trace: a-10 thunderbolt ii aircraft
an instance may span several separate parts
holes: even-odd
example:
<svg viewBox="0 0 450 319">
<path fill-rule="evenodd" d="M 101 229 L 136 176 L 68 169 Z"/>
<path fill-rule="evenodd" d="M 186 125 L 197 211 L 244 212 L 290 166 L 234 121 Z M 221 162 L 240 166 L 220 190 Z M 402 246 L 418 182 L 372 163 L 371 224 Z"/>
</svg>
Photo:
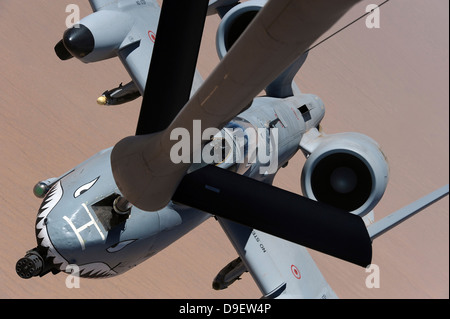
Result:
<svg viewBox="0 0 450 319">
<path fill-rule="evenodd" d="M 305 61 L 307 49 L 346 12 L 358 1 L 252 0 L 242 3 L 232 0 L 163 1 L 162 10 L 154 0 L 89 0 L 94 12 L 66 31 L 54 50 L 62 60 L 75 57 L 84 62 L 93 62 L 118 56 L 131 76 L 132 82 L 104 93 L 98 102 L 102 104 L 119 104 L 143 95 L 143 100 L 135 137 L 127 137 L 113 147 L 102 151 L 61 176 L 40 182 L 34 188 L 35 195 L 43 199 L 36 221 L 37 247 L 29 251 L 15 264 L 18 275 L 25 278 L 63 271 L 71 273 L 73 264 L 79 266 L 79 276 L 89 278 L 109 277 L 123 273 L 154 255 L 209 218 L 215 216 L 240 256 L 224 268 L 213 281 L 214 289 L 225 289 L 248 270 L 265 298 L 332 298 L 337 297 L 304 247 L 308 247 L 365 267 L 371 263 L 372 240 L 412 215 L 448 194 L 448 185 L 373 224 L 373 210 L 383 195 L 388 181 L 388 166 L 384 155 L 374 140 L 359 133 L 324 134 L 319 125 L 324 115 L 324 104 L 318 96 L 300 93 L 292 79 Z M 219 14 L 222 18 L 217 35 L 217 47 L 221 62 L 204 83 L 195 69 L 205 18 L 209 14 Z M 275 175 L 300 149 L 307 158 L 302 174 L 302 196 L 271 186 Z M 181 28 L 185 37 L 175 36 Z M 266 95 L 256 97 L 264 89 Z"/>
</svg>

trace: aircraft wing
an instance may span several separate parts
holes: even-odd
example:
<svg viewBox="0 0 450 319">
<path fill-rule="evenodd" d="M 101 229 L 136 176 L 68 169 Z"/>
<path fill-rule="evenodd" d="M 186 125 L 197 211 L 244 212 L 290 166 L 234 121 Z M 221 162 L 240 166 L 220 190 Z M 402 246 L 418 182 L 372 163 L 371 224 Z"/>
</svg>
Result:
<svg viewBox="0 0 450 319">
<path fill-rule="evenodd" d="M 217 217 L 218 221 L 239 255 L 244 264 L 262 293 L 264 298 L 269 298 L 322 299 L 331 299 L 338 298 L 323 276 L 305 247 L 251 228 L 241 225 L 223 218 Z"/>
<path fill-rule="evenodd" d="M 143 6 L 142 8 L 136 7 L 128 14 L 134 19 L 133 26 L 124 41 L 121 45 L 117 53 L 121 61 L 142 95 L 143 95 L 144 91 L 151 59 L 147 58 L 152 55 L 157 29 L 160 12 L 160 9 L 156 1 L 150 1 L 156 5 Z"/>
<path fill-rule="evenodd" d="M 121 19 L 128 19 L 132 20 L 132 26 L 121 43 L 116 53 L 135 84 L 142 95 L 144 95 L 145 86 L 151 59 L 149 59 L 153 52 L 161 9 L 155 0 L 137 1 L 129 1 L 130 5 L 126 5 L 127 0 L 120 2 L 120 6 L 117 1 L 112 2 L 108 0 L 90 0 L 91 8 L 96 12 L 100 11 L 96 17 L 97 21 L 94 23 L 109 25 L 104 20 L 108 19 L 105 13 L 105 18 L 101 17 L 102 11 L 113 11 L 120 12 L 122 16 Z M 203 82 L 201 77 L 196 69 L 191 95 Z"/>
<path fill-rule="evenodd" d="M 74 57 L 85 63 L 90 63 L 112 58 L 118 56 L 124 65 L 140 93 L 143 95 L 147 78 L 150 62 L 153 51 L 161 9 L 156 0 L 142 0 L 138 1 L 128 0 L 111 1 L 107 0 L 89 0 L 90 4 L 94 12 L 80 20 L 77 24 L 65 31 L 62 39 L 55 45 L 55 52 L 61 60 L 67 60 Z"/>
<path fill-rule="evenodd" d="M 117 7 L 117 5 L 116 3 L 109 0 L 89 0 L 89 2 L 94 12 L 99 11 L 106 8 L 113 7 Z"/>
<path fill-rule="evenodd" d="M 63 37 L 55 46 L 55 52 L 62 61 L 75 57 L 85 63 L 90 63 L 112 58 L 118 56 L 131 77 L 139 92 L 143 95 L 150 65 L 150 61 L 153 51 L 161 9 L 156 0 L 144 0 L 140 1 L 128 0 L 113 1 L 105 0 L 89 0 L 90 4 L 94 12 L 80 20 L 77 24 L 65 31 Z"/>
<path fill-rule="evenodd" d="M 368 227 L 369 236 L 373 240 L 406 220 L 429 206 L 441 199 L 449 194 L 449 186 L 448 184 L 425 196 L 398 210 L 385 217 L 379 221 L 369 226 Z"/>
<path fill-rule="evenodd" d="M 264 298 L 324 299 L 331 299 L 338 298 L 321 273 L 319 269 L 305 247 L 266 233 L 231 221 L 221 217 L 216 218 L 243 262 L 246 269 L 250 274 L 262 293 Z M 400 209 L 377 222 L 368 226 L 368 231 L 371 238 L 373 240 L 449 194 L 449 185 L 447 185 Z M 227 286 L 233 282 L 233 269 L 229 268 L 224 277 L 228 280 Z"/>
</svg>

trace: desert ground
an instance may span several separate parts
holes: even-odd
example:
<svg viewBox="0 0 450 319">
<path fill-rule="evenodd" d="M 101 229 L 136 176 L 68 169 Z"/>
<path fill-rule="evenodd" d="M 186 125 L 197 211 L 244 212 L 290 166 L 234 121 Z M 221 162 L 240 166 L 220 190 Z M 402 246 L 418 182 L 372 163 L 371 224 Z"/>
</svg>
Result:
<svg viewBox="0 0 450 319">
<path fill-rule="evenodd" d="M 34 223 L 41 201 L 33 196 L 32 188 L 37 181 L 60 175 L 99 151 L 134 133 L 141 98 L 120 107 L 100 107 L 95 100 L 104 91 L 130 79 L 118 58 L 86 65 L 77 60 L 60 61 L 52 50 L 65 31 L 66 6 L 71 3 L 80 5 L 82 17 L 92 13 L 87 0 L 46 1 L 42 0 L 27 1 L 1 0 L 0 5 L 0 188 L 1 211 L 0 220 L 2 248 L 0 252 L 0 298 L 258 298 L 262 295 L 248 273 L 223 292 L 211 289 L 211 282 L 219 270 L 236 257 L 236 253 L 217 222 L 212 218 L 165 250 L 123 275 L 108 279 L 81 280 L 79 288 L 68 289 L 65 284 L 66 275 L 61 274 L 23 280 L 17 276 L 14 269 L 16 261 L 35 245 Z M 324 131 L 330 133 L 351 131 L 363 133 L 375 139 L 388 157 L 390 168 L 390 181 L 384 196 L 375 210 L 375 217 L 379 219 L 449 182 L 449 2 L 442 0 L 396 0 L 385 4 L 380 11 L 380 28 L 368 29 L 363 19 L 312 50 L 295 80 L 302 92 L 318 94 L 324 102 L 327 112 L 322 124 Z M 380 287 L 370 289 L 365 286 L 365 269 L 313 251 L 312 256 L 325 277 L 338 296 L 345 299 L 374 298 L 449 298 L 449 201 L 447 197 L 374 241 L 374 262 L 380 268 Z M 205 78 L 218 62 L 214 41 L 219 17 L 212 16 L 207 18 L 198 67 Z M 299 152 L 276 177 L 274 185 L 301 194 L 300 177 L 304 157 Z M 361 1 L 327 35 L 363 14 L 367 5 L 376 1 Z"/>
</svg>

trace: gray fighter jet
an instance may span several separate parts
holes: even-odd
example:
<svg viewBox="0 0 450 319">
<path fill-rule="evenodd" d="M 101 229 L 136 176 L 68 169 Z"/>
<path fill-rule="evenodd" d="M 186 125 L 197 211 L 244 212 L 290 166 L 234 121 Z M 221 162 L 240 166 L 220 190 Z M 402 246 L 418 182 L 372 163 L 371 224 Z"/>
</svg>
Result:
<svg viewBox="0 0 450 319">
<path fill-rule="evenodd" d="M 29 278 L 62 271 L 70 273 L 75 264 L 79 270 L 79 276 L 89 278 L 110 277 L 124 273 L 157 253 L 211 217 L 216 218 L 236 249 L 238 257 L 225 267 L 213 281 L 213 289 L 225 289 L 248 270 L 265 298 L 337 298 L 305 247 L 366 267 L 371 263 L 373 239 L 449 193 L 448 185 L 377 222 L 373 223 L 373 210 L 385 192 L 388 181 L 388 164 L 379 146 L 373 139 L 358 133 L 325 134 L 320 126 L 325 110 L 322 100 L 317 95 L 301 93 L 292 80 L 306 59 L 308 48 L 358 1 L 251 0 L 241 3 L 234 0 L 164 0 L 162 8 L 153 0 L 89 0 L 94 12 L 66 31 L 54 50 L 61 59 L 78 58 L 86 64 L 118 56 L 131 77 L 130 83 L 104 93 L 99 104 L 121 104 L 142 95 L 143 101 L 135 136 L 125 138 L 113 147 L 104 150 L 59 177 L 40 182 L 34 188 L 35 195 L 43 199 L 36 221 L 37 246 L 17 262 L 16 271 L 21 278 Z M 217 35 L 217 48 L 221 61 L 205 82 L 195 70 L 205 17 L 218 13 L 222 18 Z M 275 175 L 300 149 L 307 158 L 302 174 L 302 196 L 271 186 Z"/>
</svg>

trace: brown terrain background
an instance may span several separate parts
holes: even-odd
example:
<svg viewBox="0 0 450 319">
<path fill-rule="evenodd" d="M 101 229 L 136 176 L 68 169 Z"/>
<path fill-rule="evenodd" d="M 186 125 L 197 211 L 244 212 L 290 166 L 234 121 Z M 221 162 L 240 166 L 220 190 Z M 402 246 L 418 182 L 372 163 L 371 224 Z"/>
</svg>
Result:
<svg viewBox="0 0 450 319">
<path fill-rule="evenodd" d="M 34 224 L 40 201 L 33 196 L 32 188 L 37 181 L 60 175 L 100 150 L 113 145 L 120 139 L 134 133 L 141 99 L 119 107 L 107 108 L 96 105 L 96 98 L 104 91 L 130 79 L 117 58 L 89 65 L 74 59 L 62 63 L 52 51 L 65 29 L 66 7 L 70 2 L 80 5 L 82 17 L 91 13 L 88 1 L 0 0 L 0 7 L 0 228 L 0 298 L 259 298 L 261 294 L 249 274 L 224 291 L 218 292 L 211 289 L 212 280 L 220 269 L 237 256 L 215 219 L 209 220 L 162 252 L 125 274 L 111 279 L 93 280 L 82 279 L 80 289 L 66 289 L 64 274 L 21 280 L 14 271 L 16 261 L 35 245 Z M 327 114 L 322 124 L 327 133 L 354 131 L 366 134 L 378 141 L 389 159 L 391 176 L 387 191 L 375 211 L 377 220 L 449 182 L 449 2 L 442 0 L 395 0 L 380 8 L 381 28 L 368 30 L 363 19 L 311 51 L 307 61 L 295 79 L 302 92 L 318 94 L 327 106 Z M 316 252 L 310 252 L 326 278 L 340 298 L 449 298 L 449 202 L 448 197 L 374 241 L 374 261 L 380 268 L 380 288 L 366 289 L 365 280 L 368 275 L 364 269 Z M 219 17 L 208 17 L 199 60 L 199 70 L 205 78 L 218 61 L 214 40 Z M 301 194 L 299 179 L 304 158 L 298 153 L 287 168 L 280 170 L 275 185 Z M 367 5 L 376 1 L 363 1 L 349 12 L 332 30 L 335 30 L 363 14 Z"/>
</svg>

